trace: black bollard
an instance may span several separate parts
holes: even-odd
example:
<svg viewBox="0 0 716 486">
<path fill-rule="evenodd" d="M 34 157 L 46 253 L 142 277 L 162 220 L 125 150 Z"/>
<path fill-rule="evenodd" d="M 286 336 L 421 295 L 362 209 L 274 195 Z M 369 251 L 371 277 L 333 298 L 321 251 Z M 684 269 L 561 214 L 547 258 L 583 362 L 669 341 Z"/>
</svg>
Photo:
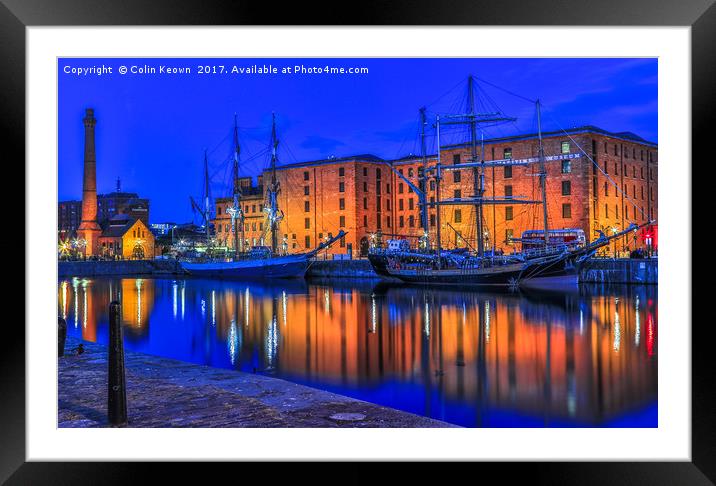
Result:
<svg viewBox="0 0 716 486">
<path fill-rule="evenodd" d="M 109 313 L 110 317 L 109 324 L 109 354 L 108 387 L 108 415 L 109 423 L 113 426 L 127 426 L 127 411 L 126 388 L 125 369 L 123 343 L 121 324 L 121 310 L 119 302 L 114 301 L 110 303 Z"/>
<path fill-rule="evenodd" d="M 67 325 L 65 319 L 61 317 L 58 317 L 58 356 L 60 357 L 64 356 L 64 351 L 66 340 L 67 329 Z"/>
</svg>

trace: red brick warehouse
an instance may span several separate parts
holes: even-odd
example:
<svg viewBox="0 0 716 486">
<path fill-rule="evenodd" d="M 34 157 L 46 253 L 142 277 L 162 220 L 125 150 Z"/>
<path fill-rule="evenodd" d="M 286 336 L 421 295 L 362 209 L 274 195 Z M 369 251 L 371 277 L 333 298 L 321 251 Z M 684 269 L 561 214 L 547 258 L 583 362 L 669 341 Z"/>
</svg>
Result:
<svg viewBox="0 0 716 486">
<path fill-rule="evenodd" d="M 314 248 L 321 240 L 343 229 L 348 235 L 327 251 L 332 254 L 346 253 L 349 245 L 355 253 L 365 251 L 376 233 L 389 237 L 418 237 L 423 234 L 417 194 L 391 170 L 391 165 L 417 186 L 424 161 L 418 155 L 388 161 L 369 154 L 288 164 L 276 168 L 281 188 L 278 203 L 285 216 L 280 225 L 279 243 L 285 242 L 289 253 Z M 658 219 L 658 145 L 629 132 L 612 133 L 593 126 L 584 126 L 560 132 L 545 132 L 543 136 L 544 155 L 581 154 L 578 158 L 546 162 L 548 225 L 550 229 L 582 228 L 589 242 L 598 236 L 597 230 L 608 232 Z M 541 205 L 483 205 L 484 247 L 512 251 L 515 244 L 511 239 L 519 237 L 525 230 L 543 228 Z M 542 199 L 535 164 L 485 168 L 485 196 Z M 475 205 L 467 204 L 441 207 L 441 237 L 443 248 L 476 247 Z M 265 236 L 262 181 L 268 176 L 265 171 L 255 187 L 248 178 L 242 179 L 242 207 L 245 211 L 244 236 L 251 246 L 261 244 L 261 235 Z M 536 133 L 484 140 L 485 161 L 538 156 L 538 138 Z M 473 197 L 473 169 L 443 171 L 440 199 Z M 216 236 L 229 246 L 233 245 L 229 215 L 225 210 L 232 205 L 231 197 L 216 200 Z M 470 144 L 442 146 L 441 154 L 442 165 L 469 162 Z M 617 251 L 646 246 L 640 234 L 616 241 Z M 431 245 L 435 244 L 437 219 L 435 207 L 429 207 L 428 230 Z M 435 183 L 428 177 L 427 200 L 433 203 L 437 197 Z M 437 156 L 428 156 L 428 167 L 436 166 Z"/>
</svg>

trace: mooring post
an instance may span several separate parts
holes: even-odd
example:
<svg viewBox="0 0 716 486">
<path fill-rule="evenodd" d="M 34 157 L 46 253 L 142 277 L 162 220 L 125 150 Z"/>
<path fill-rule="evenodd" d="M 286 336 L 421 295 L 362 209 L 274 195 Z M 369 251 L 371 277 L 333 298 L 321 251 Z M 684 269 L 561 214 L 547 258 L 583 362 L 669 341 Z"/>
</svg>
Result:
<svg viewBox="0 0 716 486">
<path fill-rule="evenodd" d="M 121 310 L 119 302 L 115 301 L 110 303 L 109 312 L 109 331 L 108 398 L 108 415 L 109 423 L 113 426 L 123 426 L 127 425 L 127 411 L 126 388 L 125 369 L 123 343 L 121 324 Z"/>
<path fill-rule="evenodd" d="M 64 356 L 64 350 L 66 341 L 67 327 L 66 321 L 63 317 L 58 317 L 58 356 L 60 357 Z"/>
</svg>

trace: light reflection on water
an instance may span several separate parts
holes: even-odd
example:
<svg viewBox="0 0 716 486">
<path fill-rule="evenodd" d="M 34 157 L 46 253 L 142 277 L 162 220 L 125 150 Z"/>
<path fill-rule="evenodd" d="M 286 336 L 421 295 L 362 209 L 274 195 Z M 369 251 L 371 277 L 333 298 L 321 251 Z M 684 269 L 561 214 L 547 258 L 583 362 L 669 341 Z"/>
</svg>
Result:
<svg viewBox="0 0 716 486">
<path fill-rule="evenodd" d="M 301 281 L 254 283 L 191 279 L 96 278 L 60 280 L 58 290 L 58 313 L 72 323 L 67 333 L 91 341 L 107 343 L 108 308 L 112 295 L 120 300 L 127 349 L 218 367 L 259 372 L 466 426 L 656 426 L 657 364 L 657 310 L 656 287 L 583 288 L 572 293 L 494 293 L 438 290 L 360 282 L 305 283 Z"/>
</svg>

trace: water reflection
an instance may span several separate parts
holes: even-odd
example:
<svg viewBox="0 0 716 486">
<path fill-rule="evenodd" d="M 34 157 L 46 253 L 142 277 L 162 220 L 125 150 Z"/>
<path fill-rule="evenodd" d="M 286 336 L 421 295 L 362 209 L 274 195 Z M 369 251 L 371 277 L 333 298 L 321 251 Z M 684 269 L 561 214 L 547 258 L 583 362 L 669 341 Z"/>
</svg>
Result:
<svg viewBox="0 0 716 486">
<path fill-rule="evenodd" d="M 58 312 L 76 325 L 69 327 L 70 334 L 91 341 L 107 342 L 108 305 L 113 298 L 120 300 L 127 349 L 214 366 L 260 372 L 467 426 L 599 426 L 616 424 L 656 426 L 657 358 L 656 354 L 657 314 L 656 287 L 628 287 L 613 289 L 582 288 L 579 292 L 506 294 L 436 290 L 363 284 L 285 282 L 264 285 L 210 280 L 126 279 L 68 279 L 58 283 Z"/>
</svg>

